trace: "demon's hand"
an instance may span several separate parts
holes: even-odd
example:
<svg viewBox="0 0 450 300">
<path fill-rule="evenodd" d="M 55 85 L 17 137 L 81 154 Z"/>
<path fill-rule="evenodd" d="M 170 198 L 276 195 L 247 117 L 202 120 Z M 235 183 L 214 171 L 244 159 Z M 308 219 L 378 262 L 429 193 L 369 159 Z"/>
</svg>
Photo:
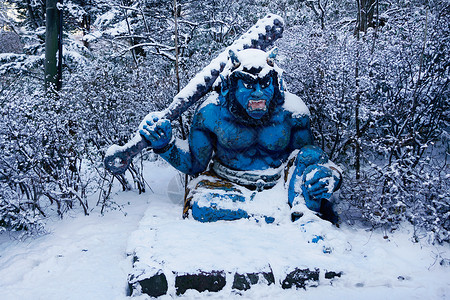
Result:
<svg viewBox="0 0 450 300">
<path fill-rule="evenodd" d="M 329 200 L 334 190 L 335 191 L 339 184 L 340 178 L 334 174 L 330 168 L 320 165 L 314 164 L 307 167 L 303 173 L 303 181 L 302 190 L 305 201 L 308 208 L 315 211 L 319 211 L 321 205 L 322 199 Z"/>
<path fill-rule="evenodd" d="M 158 150 L 162 149 L 170 143 L 172 139 L 172 127 L 170 121 L 166 119 L 160 119 L 156 116 L 153 115 L 146 119 L 141 125 L 139 132 L 151 145 L 152 149 Z"/>
</svg>

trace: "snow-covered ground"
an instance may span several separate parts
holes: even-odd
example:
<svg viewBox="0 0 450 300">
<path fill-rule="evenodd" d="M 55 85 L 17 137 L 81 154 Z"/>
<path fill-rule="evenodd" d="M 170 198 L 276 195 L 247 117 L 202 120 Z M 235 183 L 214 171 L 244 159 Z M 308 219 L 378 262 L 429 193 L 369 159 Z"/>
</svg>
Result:
<svg viewBox="0 0 450 300">
<path fill-rule="evenodd" d="M 127 277 L 132 270 L 132 258 L 126 254 L 139 247 L 139 241 L 146 245 L 156 241 L 152 259 L 169 258 L 172 268 L 195 269 L 195 261 L 228 269 L 250 268 L 266 263 L 281 266 L 291 259 L 294 267 L 317 265 L 321 270 L 344 271 L 344 275 L 330 282 L 321 279 L 318 287 L 284 290 L 278 285 L 257 285 L 244 292 L 233 291 L 228 283 L 222 291 L 215 293 L 189 291 L 180 298 L 199 299 L 203 298 L 222 299 L 445 299 L 450 299 L 450 246 L 429 245 L 424 239 L 418 243 L 411 243 L 411 228 L 407 225 L 385 238 L 383 233 L 347 226 L 337 229 L 310 222 L 299 228 L 288 222 L 277 225 L 262 224 L 244 220 L 233 223 L 223 223 L 203 224 L 181 218 L 181 201 L 175 194 L 168 195 L 168 190 L 173 192 L 177 173 L 169 166 L 156 162 L 146 166 L 146 179 L 154 191 L 139 195 L 135 192 L 121 192 L 118 186 L 113 199 L 117 203 L 116 210 L 111 210 L 101 216 L 97 207 L 87 217 L 76 211 L 71 212 L 62 220 L 49 220 L 47 226 L 48 234 L 18 240 L 15 235 L 4 233 L 0 235 L 0 299 L 126 299 Z M 205 245 L 212 233 L 221 241 L 219 249 L 215 243 L 210 250 Z M 158 230 L 159 238 L 150 235 L 137 238 L 144 232 L 147 225 Z M 325 240 L 318 243 L 306 243 L 315 232 L 325 235 Z M 188 251 L 190 260 L 179 259 L 181 249 Z M 333 252 L 329 254 L 321 252 L 323 246 L 332 246 Z M 175 297 L 175 292 L 169 288 L 169 294 L 160 298 L 170 299 Z M 241 256 L 243 248 L 250 256 Z M 273 268 L 274 276 L 282 271 Z M 249 239 L 239 239 L 241 234 Z M 143 295 L 136 299 L 148 298 Z"/>
</svg>

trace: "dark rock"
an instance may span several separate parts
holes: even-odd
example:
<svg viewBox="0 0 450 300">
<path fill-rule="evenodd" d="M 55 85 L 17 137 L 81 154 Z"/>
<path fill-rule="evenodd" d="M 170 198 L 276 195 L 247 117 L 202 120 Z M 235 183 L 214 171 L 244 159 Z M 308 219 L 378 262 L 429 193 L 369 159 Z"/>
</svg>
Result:
<svg viewBox="0 0 450 300">
<path fill-rule="evenodd" d="M 275 283 L 274 276 L 272 272 L 268 272 L 254 273 L 241 274 L 235 273 L 232 287 L 233 289 L 244 290 L 244 291 L 250 289 L 252 284 L 253 285 L 254 285 L 258 283 L 261 275 L 267 281 L 268 285 Z"/>
<path fill-rule="evenodd" d="M 200 292 L 206 291 L 215 292 L 219 291 L 225 286 L 226 282 L 226 277 L 224 272 L 218 271 L 214 271 L 210 272 L 201 272 L 197 274 L 193 274 L 177 275 L 175 279 L 175 286 L 177 295 L 183 294 L 189 289 L 194 289 Z"/>
<path fill-rule="evenodd" d="M 199 271 L 199 273 L 193 274 L 184 274 L 175 273 L 175 283 L 176 295 L 183 295 L 187 290 L 192 289 L 202 292 L 206 291 L 213 292 L 217 292 L 223 289 L 226 284 L 226 271 L 210 271 L 212 272 Z M 127 296 L 131 295 L 136 288 L 140 285 L 142 293 L 154 297 L 158 297 L 167 294 L 168 288 L 168 283 L 165 274 L 161 272 L 149 278 L 140 280 L 133 274 L 129 274 L 129 287 L 127 292 Z M 312 270 L 295 268 L 291 273 L 287 274 L 285 279 L 281 283 L 282 288 L 286 289 L 294 287 L 299 288 L 313 287 L 318 285 L 320 271 L 316 268 Z M 240 274 L 235 272 L 232 285 L 232 289 L 243 291 L 250 289 L 254 285 L 261 283 L 261 280 L 268 285 L 275 284 L 275 280 L 273 272 L 271 270 L 267 272 L 249 273 Z M 325 271 L 325 279 L 331 279 L 342 276 L 343 272 Z M 355 286 L 364 286 L 358 284 Z"/>
<path fill-rule="evenodd" d="M 306 269 L 300 269 L 296 268 L 295 270 L 288 274 L 282 283 L 282 288 L 285 289 L 292 288 L 290 287 L 295 286 L 297 288 L 302 288 L 306 289 L 306 286 L 312 286 L 311 281 L 313 281 L 318 282 L 319 278 L 319 269 L 312 270 Z"/>
<path fill-rule="evenodd" d="M 340 272 L 337 273 L 332 271 L 327 271 L 325 274 L 325 278 L 328 279 L 332 279 L 336 277 L 342 277 L 340 276 L 344 273 Z"/>
<path fill-rule="evenodd" d="M 244 290 L 244 291 L 250 289 L 251 282 L 249 278 L 244 274 L 241 274 L 235 273 L 232 287 L 233 289 Z M 256 279 L 256 283 L 258 281 L 257 277 Z M 253 278 L 255 277 L 253 276 L 252 276 Z"/>
<path fill-rule="evenodd" d="M 259 279 L 259 274 L 255 273 L 247 273 L 247 276 L 250 281 L 250 284 L 253 285 L 258 283 Z"/>
<path fill-rule="evenodd" d="M 142 280 L 138 281 L 141 287 L 142 291 L 142 293 L 144 293 L 152 297 L 158 297 L 163 295 L 167 293 L 168 287 L 168 285 L 166 277 L 164 273 L 162 273 L 153 276 L 147 279 Z"/>
<path fill-rule="evenodd" d="M 263 276 L 266 280 L 268 284 L 268 285 L 276 283 L 275 282 L 274 276 L 272 271 L 268 272 L 263 272 L 262 274 Z"/>
</svg>

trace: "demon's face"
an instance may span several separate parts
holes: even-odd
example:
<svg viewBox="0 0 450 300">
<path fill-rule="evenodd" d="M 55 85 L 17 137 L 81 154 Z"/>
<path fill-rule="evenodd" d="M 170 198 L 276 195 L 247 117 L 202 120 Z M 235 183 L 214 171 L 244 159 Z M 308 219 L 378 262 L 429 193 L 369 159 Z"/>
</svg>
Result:
<svg viewBox="0 0 450 300">
<path fill-rule="evenodd" d="M 271 102 L 273 99 L 275 88 L 273 82 L 273 77 L 269 74 L 261 79 L 248 73 L 237 72 L 233 74 L 236 78 L 235 97 L 237 101 L 245 110 L 250 117 L 254 119 L 260 119 L 268 113 Z"/>
<path fill-rule="evenodd" d="M 281 87 L 281 70 L 274 64 L 274 60 L 276 53 L 276 49 L 269 53 L 256 49 L 247 49 L 241 51 L 237 54 L 230 50 L 230 59 L 224 72 L 225 76 L 221 75 L 221 93 L 224 105 L 226 105 L 232 114 L 242 123 L 253 126 L 258 126 L 268 121 L 273 113 L 274 109 L 284 102 L 284 98 Z"/>
</svg>

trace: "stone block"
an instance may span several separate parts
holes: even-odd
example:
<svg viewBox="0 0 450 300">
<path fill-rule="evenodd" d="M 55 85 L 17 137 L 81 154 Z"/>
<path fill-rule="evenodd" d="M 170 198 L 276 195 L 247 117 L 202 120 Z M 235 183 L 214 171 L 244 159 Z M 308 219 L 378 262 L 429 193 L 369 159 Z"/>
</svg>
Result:
<svg viewBox="0 0 450 300">
<path fill-rule="evenodd" d="M 233 289 L 242 290 L 247 290 L 251 288 L 251 285 L 254 285 L 260 282 L 261 277 L 265 279 L 265 280 L 268 285 L 275 283 L 275 281 L 274 276 L 272 272 L 264 272 L 260 273 L 249 273 L 243 274 L 235 273 L 232 287 Z"/>
<path fill-rule="evenodd" d="M 226 277 L 225 272 L 221 271 L 203 272 L 203 271 L 197 274 L 191 274 L 177 275 L 175 279 L 175 286 L 177 295 L 183 294 L 189 289 L 194 289 L 200 292 L 207 291 L 212 292 L 216 292 L 222 290 L 226 283 Z"/>
<path fill-rule="evenodd" d="M 283 281 L 282 284 L 282 289 L 288 289 L 293 287 L 306 289 L 307 286 L 317 286 L 319 279 L 319 269 L 310 270 L 309 268 L 303 269 L 295 268 L 295 270 L 289 273 Z"/>
<path fill-rule="evenodd" d="M 147 279 L 146 279 L 139 281 L 139 283 L 141 287 L 142 293 L 144 293 L 152 297 L 158 297 L 166 294 L 168 289 L 168 285 L 167 280 L 165 274 L 161 273 L 153 276 Z"/>
</svg>

